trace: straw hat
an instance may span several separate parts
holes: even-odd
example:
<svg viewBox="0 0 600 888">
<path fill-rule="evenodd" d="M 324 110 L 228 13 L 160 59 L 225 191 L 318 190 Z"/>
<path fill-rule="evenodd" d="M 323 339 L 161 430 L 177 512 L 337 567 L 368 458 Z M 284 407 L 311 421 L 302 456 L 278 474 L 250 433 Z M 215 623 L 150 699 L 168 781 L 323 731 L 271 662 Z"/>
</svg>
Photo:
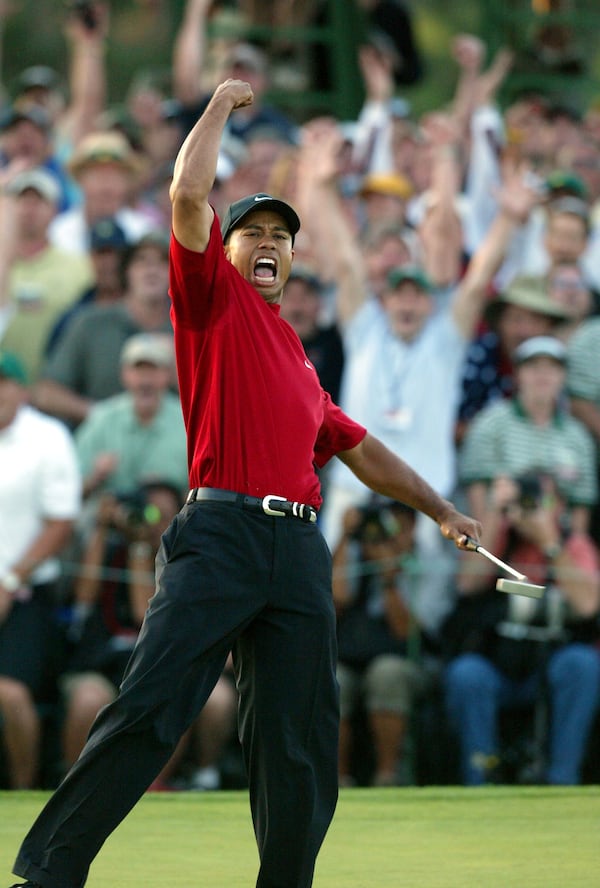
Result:
<svg viewBox="0 0 600 888">
<path fill-rule="evenodd" d="M 74 178 L 78 177 L 84 169 L 94 165 L 111 164 L 117 164 L 133 175 L 139 174 L 143 169 L 144 165 L 142 159 L 132 148 L 126 137 L 117 131 L 98 131 L 86 135 L 77 146 L 67 166 L 69 171 Z"/>
</svg>

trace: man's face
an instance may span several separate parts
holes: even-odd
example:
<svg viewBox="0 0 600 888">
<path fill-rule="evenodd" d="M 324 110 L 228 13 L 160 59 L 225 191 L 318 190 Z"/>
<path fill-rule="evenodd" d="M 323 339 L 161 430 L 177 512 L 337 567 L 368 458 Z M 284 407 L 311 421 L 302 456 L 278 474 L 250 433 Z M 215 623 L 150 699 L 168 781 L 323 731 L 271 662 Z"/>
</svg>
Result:
<svg viewBox="0 0 600 888">
<path fill-rule="evenodd" d="M 512 355 L 517 346 L 527 339 L 535 336 L 552 335 L 553 323 L 551 318 L 525 308 L 507 303 L 503 307 L 497 323 L 497 332 L 503 348 L 507 355 Z"/>
<path fill-rule="evenodd" d="M 56 214 L 56 207 L 33 188 L 27 188 L 19 197 L 16 204 L 16 218 L 19 235 L 24 239 L 45 238 L 48 227 Z"/>
<path fill-rule="evenodd" d="M 169 386 L 171 380 L 172 372 L 170 368 L 145 361 L 141 361 L 133 365 L 122 367 L 122 379 L 125 390 L 131 394 L 137 415 L 141 418 L 155 415 L 161 404 L 163 397 Z"/>
<path fill-rule="evenodd" d="M 307 339 L 315 334 L 318 328 L 318 322 L 320 307 L 320 301 L 318 291 L 308 282 L 299 278 L 293 278 L 286 284 L 285 295 L 282 305 L 281 316 L 290 323 L 301 340 Z"/>
<path fill-rule="evenodd" d="M 290 274 L 294 252 L 292 246 L 292 237 L 284 220 L 279 214 L 269 210 L 258 210 L 249 214 L 231 233 L 225 248 L 225 255 L 241 275 L 256 289 L 267 303 L 280 303 L 283 288 Z"/>
<path fill-rule="evenodd" d="M 394 335 L 406 342 L 410 342 L 418 335 L 432 312 L 433 304 L 431 295 L 414 282 L 406 280 L 396 287 L 386 289 L 383 294 L 382 303 L 388 317 L 391 329 Z"/>
<path fill-rule="evenodd" d="M 147 302 L 161 302 L 165 299 L 168 292 L 168 278 L 169 274 L 168 255 L 158 246 L 147 244 L 136 249 L 128 264 L 126 272 L 127 284 L 129 292 L 143 298 Z"/>
<path fill-rule="evenodd" d="M 529 405 L 536 404 L 546 404 L 553 405 L 557 403 L 565 382 L 565 368 L 561 363 L 550 357 L 544 356 L 537 356 L 526 361 L 516 368 L 516 376 L 518 389 L 525 404 Z"/>
<path fill-rule="evenodd" d="M 557 213 L 551 215 L 548 224 L 545 240 L 545 246 L 553 264 L 576 262 L 585 250 L 588 240 L 588 235 L 584 219 L 572 213 Z"/>
</svg>

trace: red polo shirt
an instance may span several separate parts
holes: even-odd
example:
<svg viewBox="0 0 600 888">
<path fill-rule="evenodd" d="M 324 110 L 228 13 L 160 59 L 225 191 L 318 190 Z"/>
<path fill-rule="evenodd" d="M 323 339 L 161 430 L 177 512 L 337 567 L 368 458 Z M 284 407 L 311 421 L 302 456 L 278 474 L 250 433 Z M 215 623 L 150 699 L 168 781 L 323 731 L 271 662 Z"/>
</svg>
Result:
<svg viewBox="0 0 600 888">
<path fill-rule="evenodd" d="M 187 431 L 190 485 L 218 487 L 260 497 L 271 493 L 318 507 L 321 503 L 320 484 L 314 466 L 321 467 L 336 453 L 356 446 L 367 432 L 343 413 L 320 386 L 317 375 L 292 327 L 280 315 L 280 306 L 268 304 L 225 258 L 218 219 L 215 215 L 206 252 L 192 252 L 171 238 L 170 291 L 181 401 Z"/>
</svg>

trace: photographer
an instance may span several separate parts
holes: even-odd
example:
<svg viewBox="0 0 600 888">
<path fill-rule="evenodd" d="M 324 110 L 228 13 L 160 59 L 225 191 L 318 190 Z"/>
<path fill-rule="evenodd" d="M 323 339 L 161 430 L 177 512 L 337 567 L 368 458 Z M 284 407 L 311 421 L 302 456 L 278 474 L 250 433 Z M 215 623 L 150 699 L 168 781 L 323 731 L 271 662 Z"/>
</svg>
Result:
<svg viewBox="0 0 600 888">
<path fill-rule="evenodd" d="M 99 709 L 113 699 L 140 629 L 149 598 L 154 594 L 154 559 L 161 535 L 180 506 L 181 494 L 168 482 L 156 482 L 139 488 L 125 497 L 106 492 L 100 499 L 95 523 L 81 557 L 80 573 L 74 584 L 71 622 L 68 629 L 70 655 L 63 683 L 66 701 L 66 716 L 64 730 L 64 758 L 69 766 L 75 761 L 84 744 L 89 728 Z"/>
<path fill-rule="evenodd" d="M 547 760 L 546 772 L 533 775 L 534 780 L 556 784 L 580 783 L 582 764 L 600 690 L 600 659 L 592 644 L 594 619 L 600 606 L 597 551 L 586 530 L 590 506 L 596 498 L 593 449 L 588 433 L 564 408 L 562 400 L 566 361 L 564 345 L 552 337 L 535 337 L 522 343 L 515 352 L 517 395 L 510 401 L 498 402 L 482 410 L 468 432 L 461 455 L 461 474 L 470 506 L 485 528 L 480 543 L 525 574 L 533 583 L 548 587 L 540 601 L 494 591 L 497 574 L 493 566 L 473 557 L 463 558 L 458 580 L 459 602 L 442 630 L 448 661 L 445 676 L 447 710 L 460 742 L 463 781 L 470 786 L 499 779 L 499 715 L 503 709 L 527 707 L 541 701 L 550 705 L 549 735 L 543 738 Z"/>
<path fill-rule="evenodd" d="M 339 780 L 342 787 L 356 782 L 352 773 L 353 717 L 360 703 L 365 707 L 374 744 L 375 764 L 374 784 L 381 786 L 398 784 L 402 749 L 408 718 L 415 698 L 426 686 L 426 674 L 417 658 L 419 636 L 412 609 L 418 592 L 418 581 L 421 573 L 415 550 L 415 511 L 401 503 L 393 502 L 349 509 L 345 516 L 343 536 L 333 556 L 333 593 L 337 616 L 338 655 L 337 676 L 340 687 L 341 724 L 340 729 Z"/>
<path fill-rule="evenodd" d="M 66 712 L 63 736 L 63 752 L 66 766 L 70 767 L 78 757 L 97 712 L 116 697 L 117 689 L 138 635 L 150 597 L 154 594 L 154 561 L 161 536 L 181 506 L 181 492 L 168 481 L 157 481 L 143 485 L 127 495 L 102 494 L 95 525 L 82 557 L 80 575 L 74 587 L 73 616 L 67 635 L 72 649 L 62 683 Z M 194 789 L 219 788 L 220 778 L 217 767 L 224 747 L 234 733 L 237 697 L 233 683 L 225 672 L 192 729 L 184 738 L 170 761 L 153 785 L 153 789 L 165 788 L 180 766 L 192 735 L 197 768 L 191 778 Z"/>
</svg>

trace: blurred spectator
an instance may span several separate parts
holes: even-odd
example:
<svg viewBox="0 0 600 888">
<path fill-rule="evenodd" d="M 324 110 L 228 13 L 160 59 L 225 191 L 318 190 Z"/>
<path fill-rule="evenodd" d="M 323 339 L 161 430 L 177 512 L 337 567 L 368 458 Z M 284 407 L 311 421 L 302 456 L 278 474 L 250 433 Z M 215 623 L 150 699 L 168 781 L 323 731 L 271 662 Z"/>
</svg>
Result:
<svg viewBox="0 0 600 888">
<path fill-rule="evenodd" d="M 122 300 L 114 304 L 91 304 L 82 308 L 69 326 L 48 358 L 34 392 L 36 402 L 40 408 L 75 425 L 87 416 L 94 402 L 111 396 L 122 390 L 119 361 L 121 347 L 128 337 L 139 332 L 171 333 L 168 293 L 168 239 L 163 234 L 153 233 L 145 236 L 128 248 L 124 258 L 125 292 Z"/>
<path fill-rule="evenodd" d="M 524 707 L 543 701 L 550 707 L 550 724 L 547 737 L 547 765 L 542 772 L 529 775 L 528 781 L 575 785 L 580 781 L 582 763 L 600 692 L 600 659 L 594 646 L 585 642 L 595 639 L 595 619 L 600 606 L 597 551 L 587 533 L 588 511 L 597 498 L 593 443 L 585 428 L 561 407 L 566 369 L 566 347 L 555 337 L 534 337 L 520 344 L 515 353 L 517 393 L 513 399 L 486 407 L 473 422 L 464 442 L 461 458 L 461 473 L 471 512 L 483 523 L 482 545 L 525 574 L 532 583 L 547 586 L 542 599 L 519 599 L 494 590 L 495 568 L 471 557 L 462 559 L 463 567 L 458 579 L 459 605 L 440 633 L 451 657 L 446 672 L 447 705 L 452 724 L 460 740 L 462 780 L 469 786 L 493 781 L 499 754 L 498 725 L 499 712 L 509 706 Z"/>
<path fill-rule="evenodd" d="M 99 220 L 91 226 L 89 256 L 93 277 L 91 284 L 83 290 L 76 302 L 59 316 L 51 330 L 46 343 L 46 355 L 50 353 L 73 319 L 83 307 L 92 304 L 99 305 L 119 302 L 124 296 L 123 258 L 128 246 L 123 230 L 111 216 Z"/>
<path fill-rule="evenodd" d="M 596 470 L 600 480 L 600 463 L 597 458 L 600 453 L 600 372 L 598 366 L 598 355 L 600 351 L 600 318 L 594 317 L 583 322 L 568 342 L 568 372 L 567 381 L 572 413 L 586 426 L 596 442 Z M 596 544 L 600 547 L 600 507 L 597 503 L 592 515 L 591 532 Z"/>
<path fill-rule="evenodd" d="M 288 143 L 295 143 L 297 136 L 297 125 L 279 110 L 266 102 L 264 97 L 270 82 L 268 57 L 262 49 L 248 42 L 237 41 L 224 47 L 222 57 L 216 61 L 216 82 L 229 78 L 240 79 L 251 84 L 254 97 L 252 105 L 236 110 L 231 114 L 224 133 L 224 142 L 231 140 L 244 143 L 255 130 L 267 127 L 278 132 Z M 173 57 L 174 96 L 183 106 L 184 132 L 189 131 L 204 109 L 210 96 L 212 85 L 207 81 L 208 63 L 206 24 L 212 0 L 186 0 L 183 17 L 175 39 Z"/>
<path fill-rule="evenodd" d="M 91 226 L 100 219 L 113 216 L 125 233 L 128 242 L 133 243 L 152 229 L 152 224 L 144 212 L 131 206 L 137 195 L 141 175 L 144 169 L 144 159 L 134 152 L 124 135 L 114 131 L 96 131 L 85 136 L 77 146 L 67 166 L 68 171 L 81 188 L 82 204 L 59 214 L 50 227 L 50 238 L 54 244 L 72 252 L 86 252 L 89 248 L 89 235 Z"/>
<path fill-rule="evenodd" d="M 101 497 L 94 526 L 81 557 L 79 575 L 74 584 L 71 621 L 68 628 L 70 650 L 63 681 L 66 699 L 66 714 L 64 726 L 64 762 L 69 767 L 78 757 L 92 722 L 100 708 L 114 698 L 138 634 L 150 598 L 154 591 L 153 565 L 161 534 L 166 529 L 181 506 L 181 491 L 168 482 L 156 479 L 147 485 L 129 484 L 125 492 L 105 492 Z"/>
<path fill-rule="evenodd" d="M 427 686 L 427 674 L 417 658 L 419 640 L 414 608 L 419 589 L 420 572 L 415 539 L 415 511 L 402 504 L 391 502 L 349 509 L 344 518 L 344 532 L 333 556 L 333 594 L 337 617 L 338 655 L 337 675 L 340 686 L 340 706 L 341 710 L 339 776 L 341 786 L 352 785 L 355 781 L 352 765 L 353 720 L 359 706 L 364 707 L 374 745 L 375 761 L 374 786 L 396 785 L 400 782 L 404 739 L 414 700 Z"/>
<path fill-rule="evenodd" d="M 42 167 L 54 177 L 58 185 L 57 207 L 62 212 L 71 206 L 69 178 L 62 163 L 54 154 L 53 132 L 51 119 L 45 109 L 34 105 L 30 105 L 23 107 L 8 107 L 0 115 L 0 166 L 6 167 L 17 161 L 22 162 L 23 166 L 29 168 Z"/>
<path fill-rule="evenodd" d="M 598 314 L 600 307 L 599 295 L 592 290 L 586 282 L 581 264 L 566 261 L 554 264 L 547 275 L 548 294 L 551 301 L 564 307 L 569 313 L 568 318 L 557 327 L 556 335 L 566 343 L 584 320 L 594 314 Z"/>
<path fill-rule="evenodd" d="M 309 267 L 294 262 L 286 287 L 281 309 L 281 317 L 289 322 L 301 340 L 307 355 L 316 370 L 323 388 L 337 401 L 343 365 L 343 346 L 337 324 L 324 324 L 323 285 L 316 273 Z"/>
<path fill-rule="evenodd" d="M 518 266 L 523 273 L 532 274 L 545 274 L 553 265 L 567 262 L 580 263 L 589 244 L 590 234 L 590 220 L 588 202 L 572 194 L 550 200 L 544 207 L 544 212 L 537 213 L 532 219 L 523 241 L 523 253 Z M 589 286 L 595 285 L 595 278 L 587 282 Z"/>
<path fill-rule="evenodd" d="M 74 303 L 79 293 L 91 281 L 91 267 L 87 256 L 77 256 L 51 244 L 48 238 L 48 229 L 56 215 L 59 192 L 57 181 L 47 170 L 39 167 L 25 170 L 12 177 L 7 167 L 3 172 L 8 181 L 0 198 L 0 224 L 2 232 L 2 244 L 0 248 L 0 278 L 6 279 L 6 292 L 0 299 L 5 311 L 4 330 L 0 330 L 0 339 L 4 348 L 17 353 L 24 364 L 30 383 L 36 381 L 43 362 L 46 340 L 58 316 Z"/>
<path fill-rule="evenodd" d="M 162 535 L 182 505 L 181 489 L 169 480 L 156 477 L 153 481 L 116 493 L 104 493 L 101 497 L 94 527 L 81 558 L 81 573 L 74 586 L 71 623 L 68 632 L 70 652 L 61 683 L 66 707 L 63 735 L 64 764 L 67 769 L 75 762 L 85 742 L 89 730 L 99 710 L 114 699 L 138 635 L 150 599 L 154 592 L 154 560 Z M 235 687 L 228 675 L 224 673 L 199 717 L 182 740 L 173 756 L 152 786 L 151 790 L 168 789 L 182 763 L 188 745 L 193 742 L 192 759 L 194 767 L 190 780 L 191 789 L 217 789 L 220 784 L 219 763 L 225 747 L 234 734 L 237 699 Z"/>
<path fill-rule="evenodd" d="M 408 4 L 400 0 L 352 0 L 347 6 L 345 23 L 349 33 L 353 36 L 357 52 L 365 45 L 383 57 L 389 65 L 395 87 L 416 84 L 423 76 L 423 59 L 415 34 L 412 22 L 412 13 Z M 325 44 L 315 43 L 312 63 L 315 88 L 319 90 L 332 89 L 331 54 Z M 313 22 L 322 26 L 328 22 L 327 3 L 318 3 Z"/>
<path fill-rule="evenodd" d="M 395 224 L 401 227 L 406 224 L 406 205 L 413 192 L 412 183 L 399 173 L 370 173 L 364 177 L 360 187 L 360 206 L 359 210 L 363 227 L 367 229 L 380 224 Z"/>
<path fill-rule="evenodd" d="M 11 789 L 39 786 L 41 724 L 37 704 L 55 702 L 56 679 L 61 663 L 60 636 L 54 614 L 56 589 L 60 573 L 59 556 L 69 541 L 80 506 L 80 477 L 71 436 L 61 423 L 40 413 L 27 404 L 28 393 L 24 367 L 15 355 L 4 351 L 0 353 L 0 544 L 0 713 L 2 717 L 2 739 Z"/>
<path fill-rule="evenodd" d="M 169 334 L 137 333 L 126 340 L 121 350 L 120 361 L 123 392 L 96 403 L 86 418 L 76 429 L 75 438 L 85 495 L 108 491 L 125 494 L 142 484 L 161 477 L 183 493 L 188 486 L 187 456 L 184 425 L 179 400 L 170 390 L 175 368 L 173 337 Z"/>
<path fill-rule="evenodd" d="M 487 305 L 484 315 L 485 327 L 469 344 L 462 376 L 462 391 L 455 433 L 456 442 L 460 444 L 469 424 L 480 410 L 497 399 L 512 396 L 514 389 L 514 375 L 512 363 L 512 355 L 519 344 L 530 337 L 555 333 L 572 318 L 572 310 L 560 299 L 551 299 L 547 280 L 543 277 L 518 276 Z"/>
<path fill-rule="evenodd" d="M 345 360 L 339 406 L 362 420 L 393 450 L 415 467 L 443 495 L 450 496 L 456 482 L 454 427 L 462 369 L 468 343 L 480 321 L 490 281 L 503 258 L 516 221 L 536 197 L 519 177 L 508 179 L 502 193 L 501 210 L 459 284 L 450 271 L 458 272 L 462 247 L 461 229 L 456 217 L 455 200 L 458 181 L 453 153 L 446 150 L 451 127 L 432 130 L 441 137 L 434 174 L 422 263 L 391 269 L 379 298 L 373 297 L 358 239 L 346 221 L 337 188 L 336 160 L 339 141 L 324 127 L 302 142 L 305 167 L 303 205 L 320 209 L 305 214 L 305 227 L 335 270 L 332 278 L 337 279 L 337 313 L 343 336 Z M 332 467 L 321 517 L 323 530 L 332 549 L 337 545 L 344 511 L 367 495 L 359 482 L 352 481 L 341 462 Z M 434 623 L 445 606 L 443 589 L 454 566 L 446 563 L 427 521 L 418 521 L 418 540 L 431 557 L 425 559 L 440 594 L 433 597 L 430 619 Z"/>
<path fill-rule="evenodd" d="M 49 116 L 53 129 L 54 151 L 61 165 L 66 162 L 74 147 L 92 128 L 106 101 L 106 73 L 105 52 L 109 21 L 108 3 L 97 1 L 89 5 L 86 16 L 81 8 L 72 3 L 64 20 L 64 31 L 66 39 L 69 71 L 67 84 L 56 70 L 46 65 L 32 65 L 20 71 L 10 86 L 12 101 L 16 107 L 25 108 L 33 105 L 43 108 Z"/>
</svg>

